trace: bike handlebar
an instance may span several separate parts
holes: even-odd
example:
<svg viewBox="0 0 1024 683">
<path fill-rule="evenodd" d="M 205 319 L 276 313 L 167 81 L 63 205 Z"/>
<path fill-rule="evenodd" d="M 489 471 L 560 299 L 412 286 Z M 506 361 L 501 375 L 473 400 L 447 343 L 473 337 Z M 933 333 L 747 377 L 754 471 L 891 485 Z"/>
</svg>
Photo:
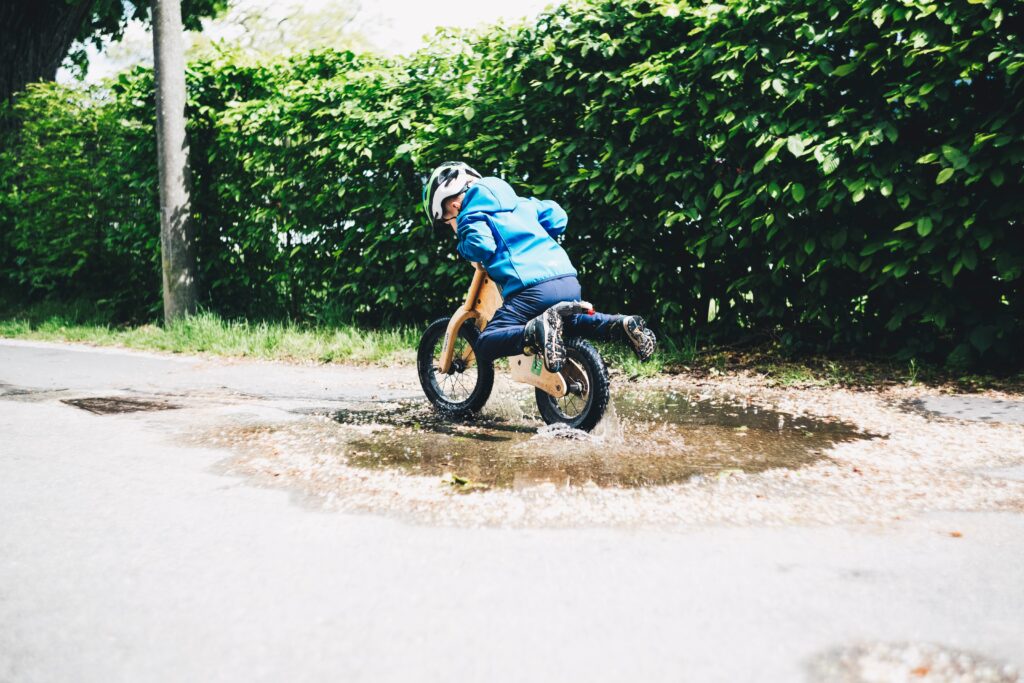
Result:
<svg viewBox="0 0 1024 683">
<path fill-rule="evenodd" d="M 566 301 L 552 306 L 559 314 L 563 318 L 569 316 L 578 314 L 595 315 L 595 310 L 593 305 L 585 301 Z"/>
</svg>

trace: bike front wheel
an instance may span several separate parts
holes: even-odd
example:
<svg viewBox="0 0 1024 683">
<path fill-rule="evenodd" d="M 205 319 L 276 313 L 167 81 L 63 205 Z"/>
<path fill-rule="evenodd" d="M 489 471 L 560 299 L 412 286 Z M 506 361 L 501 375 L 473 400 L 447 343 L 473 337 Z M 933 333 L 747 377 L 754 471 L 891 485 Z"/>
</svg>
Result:
<svg viewBox="0 0 1024 683">
<path fill-rule="evenodd" d="M 562 423 L 574 428 L 589 432 L 595 427 L 604 415 L 610 399 L 610 385 L 606 365 L 598 352 L 590 343 L 573 337 L 565 342 L 566 360 L 561 371 L 571 391 L 563 397 L 557 398 L 540 389 L 535 389 L 536 401 L 542 418 L 546 424 Z"/>
<path fill-rule="evenodd" d="M 447 373 L 443 373 L 439 370 L 445 335 L 450 319 L 444 318 L 431 322 L 421 339 L 417 356 L 417 368 L 421 385 L 428 399 L 439 411 L 454 417 L 461 417 L 481 410 L 489 398 L 494 383 L 494 372 L 492 363 L 478 364 L 475 351 L 479 333 L 472 319 L 462 325 L 454 343 L 453 361 Z"/>
</svg>

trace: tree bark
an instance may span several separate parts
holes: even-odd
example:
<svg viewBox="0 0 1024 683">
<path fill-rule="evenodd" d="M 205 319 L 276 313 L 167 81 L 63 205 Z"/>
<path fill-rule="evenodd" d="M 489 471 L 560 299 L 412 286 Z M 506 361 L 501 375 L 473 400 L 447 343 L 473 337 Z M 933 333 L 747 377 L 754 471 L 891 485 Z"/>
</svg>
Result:
<svg viewBox="0 0 1024 683">
<path fill-rule="evenodd" d="M 93 5 L 95 0 L 79 0 L 72 3 L 35 0 L 2 0 L 0 4 L 0 102 L 5 102 L 31 82 L 42 80 L 53 81 L 58 69 Z"/>
<path fill-rule="evenodd" d="M 186 102 L 183 28 L 181 19 L 180 0 L 154 0 L 152 22 L 153 26 L 156 87 L 158 165 L 159 171 L 164 320 L 166 324 L 196 312 L 196 271 L 193 222 L 191 212 L 189 154 L 185 125 L 185 106 Z"/>
</svg>

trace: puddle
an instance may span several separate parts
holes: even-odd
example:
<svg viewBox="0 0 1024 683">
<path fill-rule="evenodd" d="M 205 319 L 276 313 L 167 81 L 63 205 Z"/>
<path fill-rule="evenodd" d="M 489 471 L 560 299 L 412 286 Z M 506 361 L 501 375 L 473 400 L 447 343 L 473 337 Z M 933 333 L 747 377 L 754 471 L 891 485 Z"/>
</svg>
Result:
<svg viewBox="0 0 1024 683">
<path fill-rule="evenodd" d="M 520 489 L 538 485 L 621 487 L 657 486 L 685 481 L 695 476 L 727 476 L 736 472 L 756 472 L 774 468 L 797 468 L 819 459 L 834 443 L 866 437 L 849 424 L 795 416 L 738 403 L 673 392 L 616 394 L 608 416 L 591 435 L 559 425 L 547 426 L 534 418 L 514 420 L 488 415 L 457 423 L 441 417 L 422 401 L 393 404 L 385 409 L 345 410 L 330 415 L 339 424 L 360 428 L 347 440 L 346 457 L 349 465 L 368 469 L 395 468 L 410 474 L 441 477 L 450 474 L 479 486 Z"/>
<path fill-rule="evenodd" d="M 133 412 L 165 410 L 178 408 L 178 406 L 162 401 L 146 400 L 116 397 L 92 397 L 94 398 L 71 399 L 65 399 L 60 402 L 97 414 L 116 414 Z"/>
</svg>

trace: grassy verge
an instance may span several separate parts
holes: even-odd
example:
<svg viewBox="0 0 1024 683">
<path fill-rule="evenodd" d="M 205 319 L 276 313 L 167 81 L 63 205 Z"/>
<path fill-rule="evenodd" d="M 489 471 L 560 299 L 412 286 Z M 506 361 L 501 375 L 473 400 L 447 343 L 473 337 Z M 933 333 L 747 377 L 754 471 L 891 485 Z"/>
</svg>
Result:
<svg viewBox="0 0 1024 683">
<path fill-rule="evenodd" d="M 18 308 L 0 303 L 0 337 L 21 339 L 81 343 L 177 353 L 205 353 L 222 356 L 310 362 L 337 362 L 384 365 L 413 364 L 421 330 L 409 326 L 370 331 L 352 326 L 330 327 L 309 327 L 289 323 L 229 321 L 207 312 L 165 327 L 150 324 L 134 326 L 112 325 L 99 312 L 86 306 L 43 304 Z M 871 388 L 896 384 L 943 386 L 960 391 L 995 389 L 1018 393 L 1024 392 L 1024 373 L 1002 376 L 955 373 L 914 361 L 812 357 L 791 358 L 770 345 L 737 350 L 718 347 L 699 347 L 692 339 L 679 346 L 668 340 L 650 363 L 641 364 L 621 345 L 599 344 L 609 367 L 620 370 L 627 378 L 646 378 L 668 373 L 685 373 L 697 378 L 747 370 L 763 375 L 768 383 L 784 387 L 843 386 L 857 388 Z"/>
<path fill-rule="evenodd" d="M 204 312 L 166 327 L 150 324 L 132 326 L 114 325 L 105 320 L 103 314 L 85 305 L 57 305 L 44 303 L 21 308 L 0 304 L 0 337 L 18 339 L 78 343 L 177 353 L 206 353 L 222 356 L 294 361 L 337 362 L 386 365 L 414 363 L 421 329 L 406 326 L 367 331 L 353 326 L 329 327 L 311 327 L 279 322 L 226 321 L 214 313 Z M 661 352 L 650 362 L 642 364 L 627 350 L 618 345 L 602 344 L 601 350 L 610 366 L 620 369 L 629 377 L 641 378 L 659 375 L 669 366 L 690 360 L 677 352 Z"/>
<path fill-rule="evenodd" d="M 202 313 L 166 327 L 149 324 L 137 326 L 116 326 L 84 316 L 75 311 L 56 312 L 36 309 L 0 317 L 0 337 L 35 340 L 73 342 L 177 353 L 208 353 L 213 355 L 296 361 L 369 363 L 385 365 L 414 362 L 419 331 L 407 327 L 382 330 L 362 330 L 355 327 L 309 328 L 288 323 L 229 321 L 211 313 Z"/>
</svg>

